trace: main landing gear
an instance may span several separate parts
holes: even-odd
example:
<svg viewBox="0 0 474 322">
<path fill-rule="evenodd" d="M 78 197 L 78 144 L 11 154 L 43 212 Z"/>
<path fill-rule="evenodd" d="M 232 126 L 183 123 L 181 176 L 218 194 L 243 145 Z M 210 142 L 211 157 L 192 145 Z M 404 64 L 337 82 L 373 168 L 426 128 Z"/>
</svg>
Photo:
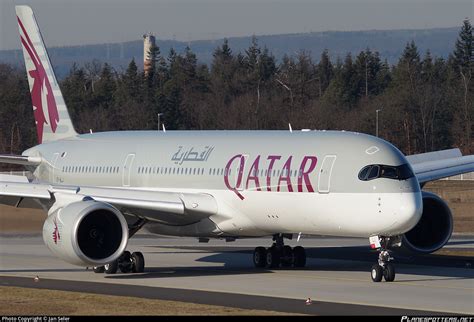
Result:
<svg viewBox="0 0 474 322">
<path fill-rule="evenodd" d="M 291 239 L 292 235 L 281 234 L 277 234 L 273 236 L 274 243 L 270 248 L 258 247 L 254 249 L 253 260 L 255 267 L 260 268 L 277 268 L 281 266 L 285 268 L 290 267 L 300 268 L 306 266 L 306 254 L 303 247 L 299 246 L 293 248 L 287 245 L 284 245 L 284 237 Z"/>
<path fill-rule="evenodd" d="M 129 273 L 131 272 L 136 273 L 140 273 L 144 272 L 145 261 L 142 252 L 137 252 L 131 253 L 128 251 L 124 251 L 122 255 L 116 260 L 103 266 L 98 266 L 93 268 L 94 272 L 97 273 L 115 274 L 119 269 L 123 273 Z"/>
<path fill-rule="evenodd" d="M 386 282 L 393 282 L 395 279 L 395 270 L 394 265 L 389 262 L 395 259 L 390 255 L 390 250 L 388 250 L 388 245 L 390 245 L 390 237 L 373 236 L 369 239 L 370 241 L 371 247 L 376 249 L 379 251 L 379 255 L 378 262 L 372 266 L 371 273 L 371 277 L 374 282 L 379 282 L 384 278 Z"/>
</svg>

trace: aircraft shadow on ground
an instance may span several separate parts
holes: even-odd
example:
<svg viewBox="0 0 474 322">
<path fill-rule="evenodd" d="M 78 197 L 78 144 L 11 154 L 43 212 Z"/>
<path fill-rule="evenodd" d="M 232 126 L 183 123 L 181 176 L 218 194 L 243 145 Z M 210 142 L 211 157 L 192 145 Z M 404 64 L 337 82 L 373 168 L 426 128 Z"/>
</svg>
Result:
<svg viewBox="0 0 474 322">
<path fill-rule="evenodd" d="M 107 275 L 106 278 L 117 279 L 128 279 L 182 277 L 234 275 L 257 274 L 272 273 L 276 270 L 281 271 L 287 270 L 292 271 L 318 271 L 355 272 L 369 272 L 372 265 L 377 259 L 377 253 L 365 247 L 356 246 L 350 247 L 340 247 L 306 248 L 308 260 L 307 267 L 300 269 L 279 268 L 275 269 L 255 269 L 252 264 L 252 251 L 247 248 L 234 248 L 225 250 L 221 247 L 203 246 L 205 247 L 172 247 L 186 250 L 182 252 L 149 252 L 154 253 L 178 254 L 189 253 L 196 254 L 200 253 L 206 256 L 198 258 L 196 262 L 211 263 L 217 263 L 221 265 L 207 267 L 199 266 L 177 267 L 147 267 L 144 274 Z M 402 280 L 405 282 L 412 281 L 447 280 L 474 279 L 474 271 L 471 265 L 473 261 L 473 257 L 463 256 L 423 255 L 408 256 L 397 254 L 395 263 L 397 271 L 403 274 L 427 276 L 419 279 Z M 463 269 L 449 269 L 451 268 L 465 268 Z M 432 275 L 434 278 L 427 277 Z"/>
<path fill-rule="evenodd" d="M 82 268 L 60 269 L 37 269 L 31 268 L 29 269 L 0 269 L 0 273 L 18 273 L 22 272 L 23 273 L 29 273 L 50 272 L 66 272 L 70 273 L 77 272 L 81 272 L 86 271 L 86 268 Z M 92 268 L 89 268 L 90 271 L 92 271 Z"/>
<path fill-rule="evenodd" d="M 168 278 L 185 277 L 208 276 L 218 276 L 241 275 L 253 274 L 274 273 L 270 270 L 263 269 L 261 270 L 257 270 L 247 267 L 236 267 L 208 266 L 209 267 L 198 266 L 180 267 L 146 267 L 144 273 L 140 274 L 128 274 L 106 275 L 106 278 L 115 279 L 132 279 L 155 278 Z"/>
</svg>

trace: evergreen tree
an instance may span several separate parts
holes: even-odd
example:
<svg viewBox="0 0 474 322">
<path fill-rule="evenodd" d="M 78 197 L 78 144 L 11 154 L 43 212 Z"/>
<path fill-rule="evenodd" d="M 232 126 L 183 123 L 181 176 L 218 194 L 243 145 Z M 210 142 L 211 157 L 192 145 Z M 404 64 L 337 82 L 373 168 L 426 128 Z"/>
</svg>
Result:
<svg viewBox="0 0 474 322">
<path fill-rule="evenodd" d="M 474 48 L 473 29 L 468 19 L 463 20 L 463 25 L 455 44 L 455 49 L 453 53 L 453 66 L 455 70 L 461 73 L 465 74 L 470 71 L 472 72 L 474 61 Z"/>
<path fill-rule="evenodd" d="M 462 116 L 461 124 L 455 135 L 463 138 L 459 143 L 467 153 L 474 151 L 474 145 L 472 135 L 474 133 L 472 116 L 474 113 L 474 83 L 473 79 L 474 65 L 474 54 L 473 29 L 468 19 L 465 19 L 457 40 L 455 44 L 455 48 L 453 53 L 450 57 L 450 64 L 455 76 L 451 84 L 453 88 L 454 99 L 456 99 L 462 107 L 459 112 Z"/>
<path fill-rule="evenodd" d="M 100 78 L 96 83 L 96 89 L 94 93 L 95 101 L 96 105 L 106 108 L 110 108 L 113 104 L 113 100 L 116 88 L 115 78 L 112 72 L 112 70 L 109 64 L 105 63 L 103 66 L 100 76 Z"/>
<path fill-rule="evenodd" d="M 221 47 L 216 48 L 213 55 L 214 58 L 212 63 L 211 74 L 211 80 L 213 85 L 214 93 L 223 100 L 224 104 L 229 104 L 232 97 L 235 97 L 236 92 L 232 84 L 234 76 L 236 64 L 234 64 L 234 58 L 231 50 L 228 44 L 228 40 L 225 39 Z"/>
<path fill-rule="evenodd" d="M 124 76 L 123 77 L 124 92 L 127 97 L 134 100 L 141 100 L 141 95 L 140 88 L 141 80 L 138 74 L 138 68 L 133 58 L 129 64 Z"/>
<path fill-rule="evenodd" d="M 318 75 L 320 84 L 321 92 L 324 92 L 329 85 L 330 82 L 334 74 L 332 63 L 331 63 L 328 50 L 326 48 L 321 55 L 321 57 L 320 61 L 318 65 Z"/>
<path fill-rule="evenodd" d="M 380 59 L 378 52 L 373 52 L 368 48 L 359 54 L 356 59 L 355 67 L 357 75 L 359 91 L 358 96 L 360 97 L 364 96 L 367 97 L 370 95 L 378 94 L 380 90 L 381 85 L 377 83 L 378 75 L 382 67 Z"/>
</svg>

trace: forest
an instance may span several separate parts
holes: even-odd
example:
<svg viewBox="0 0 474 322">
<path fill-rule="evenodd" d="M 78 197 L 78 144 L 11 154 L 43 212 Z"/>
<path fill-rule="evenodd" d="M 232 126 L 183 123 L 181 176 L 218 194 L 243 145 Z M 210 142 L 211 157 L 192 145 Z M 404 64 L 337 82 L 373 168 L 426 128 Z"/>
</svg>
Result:
<svg viewBox="0 0 474 322">
<path fill-rule="evenodd" d="M 115 71 L 107 62 L 93 61 L 72 67 L 67 77 L 60 82 L 61 89 L 77 131 L 82 133 L 117 130 L 157 130 L 158 117 L 167 130 L 288 130 L 290 123 L 292 129 L 333 130 L 355 131 L 376 135 L 394 144 L 407 155 L 454 147 L 458 147 L 465 153 L 474 153 L 473 133 L 474 101 L 474 52 L 473 31 L 470 21 L 466 19 L 462 24 L 454 47 L 448 58 L 436 57 L 428 51 L 420 53 L 414 41 L 407 43 L 397 63 L 390 65 L 379 53 L 369 48 L 358 53 L 349 53 L 332 61 L 327 49 L 321 53 L 319 61 L 313 61 L 309 52 L 301 51 L 286 55 L 278 62 L 267 47 L 261 48 L 256 37 L 244 52 L 234 52 L 226 40 L 214 50 L 212 62 L 208 65 L 199 63 L 190 47 L 179 53 L 172 49 L 167 53 L 161 53 L 158 47 L 152 48 L 153 68 L 146 74 L 138 68 L 134 59 L 123 72 Z M 0 63 L 0 153 L 18 154 L 37 143 L 36 132 L 25 70 Z"/>
</svg>

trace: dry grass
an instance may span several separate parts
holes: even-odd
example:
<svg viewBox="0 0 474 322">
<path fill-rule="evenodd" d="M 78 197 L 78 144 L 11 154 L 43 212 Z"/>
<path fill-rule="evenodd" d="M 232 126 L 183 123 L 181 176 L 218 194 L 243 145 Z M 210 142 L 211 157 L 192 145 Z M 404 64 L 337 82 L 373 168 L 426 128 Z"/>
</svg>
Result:
<svg viewBox="0 0 474 322">
<path fill-rule="evenodd" d="M 458 249 L 446 248 L 442 248 L 434 253 L 434 255 L 454 256 L 457 257 L 457 256 L 464 257 L 473 257 L 474 259 L 474 249 Z"/>
<path fill-rule="evenodd" d="M 1 229 L 0 233 L 4 234 L 5 233 L 11 234 L 20 233 L 41 233 L 44 222 L 47 216 L 46 212 L 41 210 L 33 209 L 27 209 L 17 208 L 9 206 L 4 205 L 0 205 L 0 225 Z"/>
<path fill-rule="evenodd" d="M 169 301 L 117 296 L 50 290 L 22 288 L 18 287 L 4 287 L 0 286 L 0 315 L 77 315 L 285 315 L 285 313 L 259 310 L 249 310 L 218 306 Z"/>
<path fill-rule="evenodd" d="M 474 181 L 444 180 L 440 180 L 438 181 L 430 182 L 425 186 L 425 190 L 432 192 L 438 195 L 447 202 L 453 214 L 454 220 L 454 233 L 474 233 Z"/>
</svg>

